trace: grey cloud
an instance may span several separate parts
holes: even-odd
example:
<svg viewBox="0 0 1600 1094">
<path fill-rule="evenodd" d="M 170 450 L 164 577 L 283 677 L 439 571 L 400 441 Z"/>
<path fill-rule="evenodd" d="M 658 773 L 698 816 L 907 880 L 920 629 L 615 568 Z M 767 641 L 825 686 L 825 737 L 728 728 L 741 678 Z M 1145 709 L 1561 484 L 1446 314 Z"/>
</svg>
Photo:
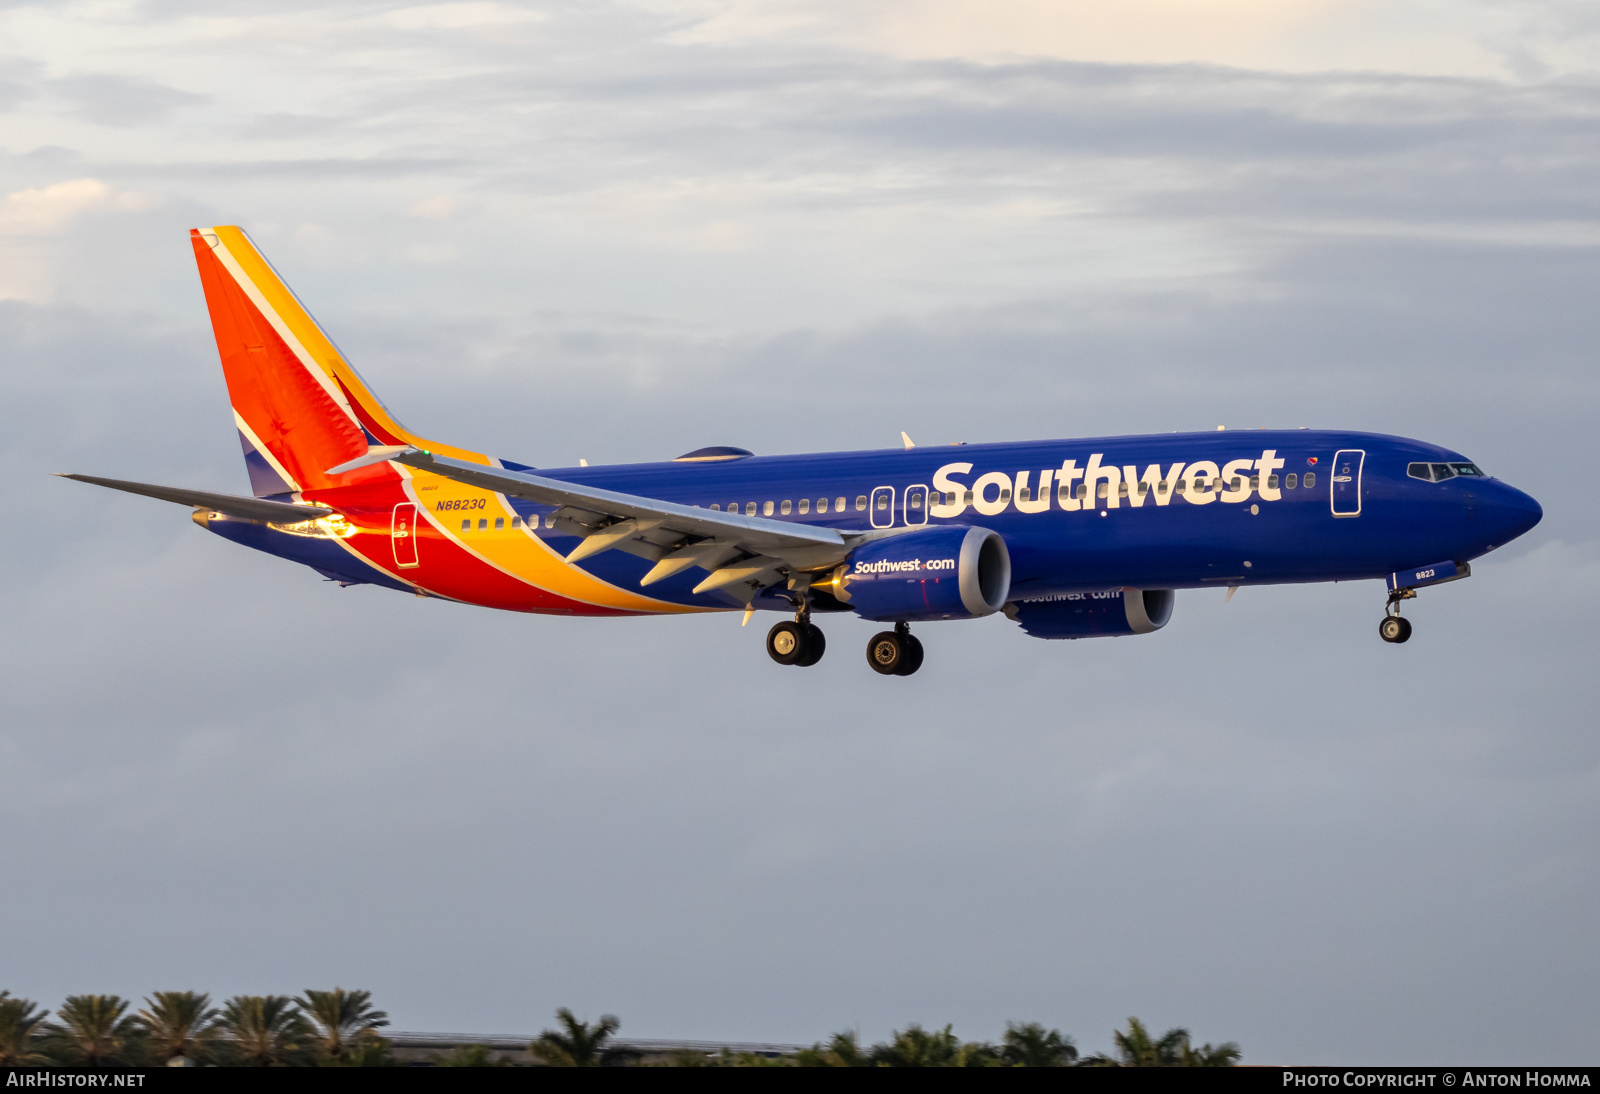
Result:
<svg viewBox="0 0 1600 1094">
<path fill-rule="evenodd" d="M 48 84 L 55 93 L 67 99 L 82 116 L 97 124 L 112 127 L 147 125 L 161 120 L 180 108 L 211 102 L 211 96 L 184 91 L 143 79 L 105 74 L 87 74 L 53 79 Z"/>
</svg>

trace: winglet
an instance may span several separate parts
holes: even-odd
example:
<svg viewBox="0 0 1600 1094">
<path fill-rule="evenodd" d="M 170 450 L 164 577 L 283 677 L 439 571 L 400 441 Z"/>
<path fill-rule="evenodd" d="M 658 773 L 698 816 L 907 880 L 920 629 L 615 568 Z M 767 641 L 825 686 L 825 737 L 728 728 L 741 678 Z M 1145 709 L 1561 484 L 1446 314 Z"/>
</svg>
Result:
<svg viewBox="0 0 1600 1094">
<path fill-rule="evenodd" d="M 901 431 L 901 437 L 903 441 L 904 448 L 908 450 L 915 447 L 914 443 L 905 431 Z"/>
<path fill-rule="evenodd" d="M 410 445 L 386 446 L 372 445 L 364 455 L 325 470 L 328 475 L 339 475 L 365 467 L 391 460 L 400 455 L 421 451 Z"/>
</svg>

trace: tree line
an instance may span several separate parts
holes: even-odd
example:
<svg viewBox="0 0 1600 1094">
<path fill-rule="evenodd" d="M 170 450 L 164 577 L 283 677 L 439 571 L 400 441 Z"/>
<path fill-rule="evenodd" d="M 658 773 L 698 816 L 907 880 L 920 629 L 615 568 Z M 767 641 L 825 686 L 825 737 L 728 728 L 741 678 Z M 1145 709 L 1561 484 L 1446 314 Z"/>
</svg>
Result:
<svg viewBox="0 0 1600 1094">
<path fill-rule="evenodd" d="M 379 1031 L 389 1024 L 387 1013 L 373 1008 L 370 991 L 309 990 L 300 995 L 237 995 L 214 1007 L 209 994 L 189 991 L 152 992 L 136 1012 L 131 1002 L 115 995 L 72 995 L 52 1014 L 31 1001 L 0 990 L 0 1066 L 230 1066 L 237 1067 L 332 1066 L 356 1067 L 399 1066 L 391 1044 Z M 547 1067 L 626 1066 L 646 1063 L 670 1066 L 902 1067 L 1233 1066 L 1242 1055 L 1236 1043 L 1194 1045 L 1187 1030 L 1176 1027 L 1157 1037 L 1135 1017 L 1113 1035 L 1113 1052 L 1081 1056 L 1071 1037 L 1037 1023 L 1009 1023 L 1000 1042 L 963 1041 L 949 1027 L 929 1030 L 913 1023 L 881 1043 L 863 1047 L 856 1032 L 843 1031 L 792 1056 L 770 1057 L 754 1053 L 677 1051 L 645 1061 L 644 1052 L 615 1038 L 621 1022 L 610 1014 L 588 1023 L 564 1007 L 557 1011 L 558 1028 L 545 1030 L 527 1046 L 531 1059 Z M 512 1059 L 481 1045 L 464 1045 L 426 1061 L 436 1066 L 514 1066 Z"/>
</svg>

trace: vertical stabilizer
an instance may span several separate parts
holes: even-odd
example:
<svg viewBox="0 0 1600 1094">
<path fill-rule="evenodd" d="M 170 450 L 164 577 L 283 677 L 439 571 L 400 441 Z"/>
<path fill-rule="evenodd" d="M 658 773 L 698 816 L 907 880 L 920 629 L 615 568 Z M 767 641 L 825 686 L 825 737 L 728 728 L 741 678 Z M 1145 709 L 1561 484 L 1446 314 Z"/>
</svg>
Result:
<svg viewBox="0 0 1600 1094">
<path fill-rule="evenodd" d="M 391 465 L 379 464 L 332 479 L 325 469 L 364 455 L 370 444 L 411 444 L 471 462 L 489 463 L 484 456 L 422 439 L 405 430 L 391 416 L 241 229 L 229 225 L 191 231 L 191 238 L 254 494 L 264 496 L 397 478 L 400 473 Z"/>
</svg>

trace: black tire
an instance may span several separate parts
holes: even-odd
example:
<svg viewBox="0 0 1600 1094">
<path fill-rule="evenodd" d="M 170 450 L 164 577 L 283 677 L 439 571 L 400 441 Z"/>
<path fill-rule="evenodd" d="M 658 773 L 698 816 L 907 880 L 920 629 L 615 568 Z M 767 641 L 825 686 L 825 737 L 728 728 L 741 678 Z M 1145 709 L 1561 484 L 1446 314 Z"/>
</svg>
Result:
<svg viewBox="0 0 1600 1094">
<path fill-rule="evenodd" d="M 1389 643 L 1401 643 L 1409 636 L 1410 630 L 1409 622 L 1398 616 L 1385 616 L 1379 626 L 1379 633 L 1382 640 Z"/>
<path fill-rule="evenodd" d="M 1396 644 L 1404 643 L 1411 637 L 1412 627 L 1410 620 L 1402 617 L 1400 620 L 1402 627 L 1400 635 L 1394 640 Z"/>
<path fill-rule="evenodd" d="M 771 628 L 767 637 L 767 650 L 773 660 L 782 665 L 799 664 L 807 649 L 807 636 L 801 625 L 793 621 L 783 621 Z"/>
<path fill-rule="evenodd" d="M 803 625 L 806 635 L 805 647 L 806 653 L 794 663 L 802 667 L 809 667 L 814 665 L 822 659 L 826 648 L 826 641 L 824 633 L 814 624 L 807 623 Z"/>
<path fill-rule="evenodd" d="M 905 659 L 905 648 L 900 635 L 892 631 L 886 631 L 875 635 L 869 642 L 867 648 L 867 659 L 873 670 L 883 675 L 896 675 Z"/>
<path fill-rule="evenodd" d="M 922 665 L 924 656 L 923 644 L 914 635 L 906 634 L 900 637 L 904 648 L 903 665 L 896 671 L 896 675 L 909 676 L 918 671 Z"/>
</svg>

